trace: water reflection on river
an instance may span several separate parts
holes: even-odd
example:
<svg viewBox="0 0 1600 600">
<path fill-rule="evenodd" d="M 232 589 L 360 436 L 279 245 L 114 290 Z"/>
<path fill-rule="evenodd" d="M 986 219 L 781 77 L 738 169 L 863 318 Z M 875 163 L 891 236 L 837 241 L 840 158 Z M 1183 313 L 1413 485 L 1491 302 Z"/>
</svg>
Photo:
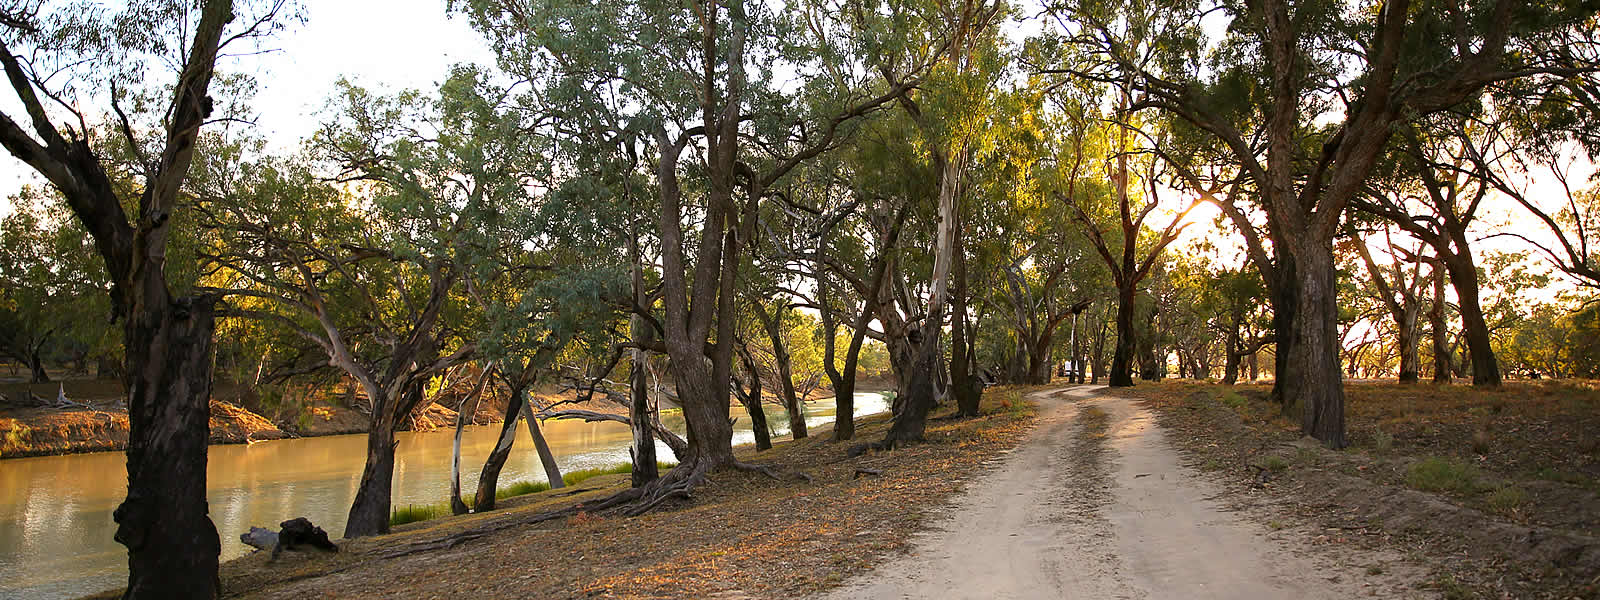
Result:
<svg viewBox="0 0 1600 600">
<path fill-rule="evenodd" d="M 0 460 L 0 598 L 70 598 L 119 585 L 126 579 L 126 553 L 112 538 L 115 526 L 110 515 L 125 494 L 125 460 L 121 452 Z M 365 454 L 365 436 L 347 435 L 211 447 L 208 465 L 208 493 L 212 516 L 222 538 L 223 561 L 249 552 L 236 536 L 253 525 L 271 526 L 290 517 L 305 516 L 336 536 L 342 533 L 346 513 L 357 488 Z M 453 437 L 449 431 L 400 434 L 395 463 L 393 504 L 430 504 L 446 500 Z M 564 471 L 610 465 L 629 461 L 630 431 L 616 422 L 551 421 L 544 424 L 544 433 Z M 475 490 L 478 470 L 494 444 L 500 426 L 468 427 L 463 439 L 463 490 Z M 519 428 L 519 441 L 501 476 L 502 485 L 521 480 L 545 480 L 524 428 Z M 806 405 L 807 421 L 812 426 L 833 421 L 834 407 L 830 399 Z M 857 415 L 887 411 L 886 399 L 878 394 L 856 394 Z M 753 435 L 744 412 L 736 408 L 735 444 L 753 443 Z M 779 435 L 788 435 L 786 412 L 769 405 L 767 418 Z M 669 413 L 666 424 L 682 433 L 682 418 Z M 670 460 L 670 450 L 660 445 L 657 456 Z"/>
</svg>

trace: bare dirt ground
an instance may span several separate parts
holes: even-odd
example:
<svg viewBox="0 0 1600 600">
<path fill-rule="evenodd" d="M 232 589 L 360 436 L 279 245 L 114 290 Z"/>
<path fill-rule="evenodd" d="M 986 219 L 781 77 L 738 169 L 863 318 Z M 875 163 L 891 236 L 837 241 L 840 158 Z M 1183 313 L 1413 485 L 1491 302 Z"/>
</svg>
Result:
<svg viewBox="0 0 1600 600">
<path fill-rule="evenodd" d="M 1041 405 L 1037 428 L 1019 448 L 995 461 L 989 473 L 975 480 L 929 531 L 915 537 L 909 554 L 891 560 L 827 596 L 832 599 L 935 598 L 1041 598 L 1132 599 L 1429 597 L 1417 584 L 1426 572 L 1395 554 L 1328 545 L 1320 531 L 1278 526 L 1267 515 L 1229 510 L 1224 490 L 1184 465 L 1149 412 L 1127 399 L 1107 394 L 1103 388 L 1080 387 L 1036 393 L 1031 397 Z"/>
</svg>

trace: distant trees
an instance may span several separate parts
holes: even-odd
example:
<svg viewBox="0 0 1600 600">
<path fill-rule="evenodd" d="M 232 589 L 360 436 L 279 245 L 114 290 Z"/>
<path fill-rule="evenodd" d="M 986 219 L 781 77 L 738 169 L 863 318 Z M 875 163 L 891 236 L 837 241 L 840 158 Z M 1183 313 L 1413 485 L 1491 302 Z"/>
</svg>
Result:
<svg viewBox="0 0 1600 600">
<path fill-rule="evenodd" d="M 82 226 L 50 190 L 28 187 L 12 199 L 12 212 L 0 222 L 0 354 L 27 367 L 30 381 L 40 383 L 50 381 L 45 361 L 72 362 L 85 369 L 87 358 L 99 359 L 102 365 L 120 360 L 121 347 L 107 327 L 112 316 L 106 291 L 109 284 L 102 263 L 98 261 Z"/>
</svg>

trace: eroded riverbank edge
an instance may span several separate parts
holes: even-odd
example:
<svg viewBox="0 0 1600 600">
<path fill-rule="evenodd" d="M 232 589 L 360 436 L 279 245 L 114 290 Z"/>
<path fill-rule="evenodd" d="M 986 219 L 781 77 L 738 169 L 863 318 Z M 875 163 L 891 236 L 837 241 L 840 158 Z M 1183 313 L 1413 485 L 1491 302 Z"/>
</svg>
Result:
<svg viewBox="0 0 1600 600">
<path fill-rule="evenodd" d="M 6 401 L 12 396 L 0 394 L 0 460 L 126 450 L 128 436 L 127 409 L 112 405 L 114 397 L 76 407 L 63 409 L 19 404 Z M 308 406 L 294 423 L 277 422 L 232 402 L 214 398 L 211 403 L 210 436 L 212 445 L 240 444 L 300 437 L 318 437 L 367 433 L 369 416 L 343 406 Z M 418 430 L 428 431 L 453 427 L 457 412 L 435 402 L 418 414 Z M 881 377 L 867 377 L 857 382 L 856 393 L 874 393 L 893 390 L 893 384 Z M 479 425 L 500 423 L 503 407 L 480 405 L 474 424 Z M 564 406 L 602 412 L 623 412 L 622 408 L 601 400 Z M 814 391 L 803 400 L 809 403 L 832 399 L 831 390 L 824 388 Z M 535 393 L 543 404 L 567 400 L 559 394 Z M 730 408 L 742 418 L 744 408 L 735 402 Z"/>
<path fill-rule="evenodd" d="M 0 405 L 0 459 L 23 458 L 125 450 L 128 441 L 129 425 L 126 409 L 75 408 L 61 409 Z M 212 445 L 240 444 L 297 437 L 313 437 L 366 433 L 367 416 L 347 408 L 315 407 L 303 426 L 288 432 L 265 417 L 233 404 L 213 399 L 211 403 L 210 438 Z M 430 428 L 453 426 L 455 411 L 434 404 L 419 416 L 419 422 Z"/>
<path fill-rule="evenodd" d="M 340 554 L 289 554 L 272 565 L 259 553 L 225 563 L 221 573 L 224 595 L 231 598 L 373 597 L 738 597 L 793 597 L 832 587 L 905 547 L 908 536 L 923 527 L 927 512 L 946 503 L 985 463 L 1014 447 L 1033 424 L 1034 412 L 1021 389 L 992 388 L 985 393 L 981 418 L 930 421 L 926 443 L 845 460 L 846 444 L 831 441 L 831 426 L 818 425 L 809 439 L 782 442 L 764 453 L 743 446 L 736 451 L 742 460 L 807 472 L 815 481 L 775 481 L 757 473 L 717 473 L 710 484 L 697 489 L 693 499 L 638 518 L 590 513 L 536 524 L 514 524 L 532 515 L 621 490 L 627 482 L 619 476 L 592 479 L 577 487 L 511 498 L 496 512 L 430 520 L 398 528 L 393 534 L 342 542 Z M 388 558 L 384 555 L 415 548 L 494 521 L 511 526 L 459 544 Z M 858 419 L 857 440 L 880 439 L 889 426 L 887 415 Z M 882 470 L 882 475 L 855 477 L 857 468 Z M 91 597 L 112 598 L 115 591 Z"/>
</svg>

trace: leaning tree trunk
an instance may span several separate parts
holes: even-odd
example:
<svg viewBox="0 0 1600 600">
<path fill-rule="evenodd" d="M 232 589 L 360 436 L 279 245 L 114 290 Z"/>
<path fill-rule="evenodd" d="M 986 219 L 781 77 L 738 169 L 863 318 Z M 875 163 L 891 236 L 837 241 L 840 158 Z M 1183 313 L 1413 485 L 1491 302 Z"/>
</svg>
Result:
<svg viewBox="0 0 1600 600">
<path fill-rule="evenodd" d="M 778 373 L 779 387 L 781 398 L 788 413 L 788 418 L 792 439 L 803 439 L 808 437 L 804 408 L 795 391 L 792 376 L 791 359 L 782 336 L 781 324 L 787 309 L 787 304 L 780 304 L 776 316 L 769 319 L 761 307 L 756 307 L 771 344 Z"/>
<path fill-rule="evenodd" d="M 1295 396 L 1285 397 L 1289 405 L 1300 413 L 1303 434 L 1311 436 L 1330 448 L 1339 449 L 1345 447 L 1343 382 L 1337 332 L 1337 294 L 1335 270 L 1331 246 L 1313 244 L 1304 244 L 1296 254 L 1297 263 L 1298 303 L 1295 310 L 1294 331 L 1296 341 L 1289 361 L 1301 365 L 1296 370 L 1303 379 L 1295 388 Z"/>
<path fill-rule="evenodd" d="M 1135 348 L 1135 341 L 1133 333 L 1134 303 L 1134 286 L 1128 285 L 1118 288 L 1118 302 L 1115 325 L 1116 329 L 1116 341 L 1110 371 L 1109 386 L 1114 387 L 1133 387 L 1133 364 Z"/>
<path fill-rule="evenodd" d="M 397 419 L 404 416 L 397 411 L 381 410 L 380 398 L 373 398 L 375 408 L 372 422 L 367 437 L 367 454 L 357 493 L 348 515 L 344 537 L 351 538 L 388 533 L 390 529 L 392 483 L 394 462 L 395 432 L 399 425 Z"/>
<path fill-rule="evenodd" d="M 470 509 L 461 498 L 460 487 L 460 463 L 462 439 L 469 412 L 475 420 L 484 387 L 493 375 L 494 366 L 491 364 L 484 369 L 470 394 L 458 403 L 455 423 L 452 455 L 450 504 L 454 515 L 466 514 Z M 468 402 L 473 406 L 470 411 L 466 410 Z"/>
<path fill-rule="evenodd" d="M 1457 293 L 1459 310 L 1470 360 L 1474 386 L 1497 386 L 1501 384 L 1501 375 L 1493 352 L 1490 334 L 1479 300 L 1479 286 L 1476 270 L 1470 255 L 1464 252 L 1454 256 L 1440 257 L 1445 262 L 1452 283 Z"/>
<path fill-rule="evenodd" d="M 565 487 L 564 479 L 551 449 L 542 433 L 542 429 L 539 420 L 533 415 L 531 402 L 525 402 L 522 407 L 522 415 L 546 475 L 547 481 L 551 489 L 557 489 Z"/>
<path fill-rule="evenodd" d="M 754 438 L 757 451 L 763 451 L 771 449 L 772 445 L 768 423 L 762 404 L 762 386 L 760 376 L 755 366 L 754 361 L 746 349 L 742 348 L 738 351 L 745 370 L 750 375 L 750 387 L 748 393 L 740 392 L 737 397 L 751 419 Z M 739 382 L 733 380 L 730 385 L 741 386 Z"/>
<path fill-rule="evenodd" d="M 494 510 L 499 476 L 514 445 L 516 428 L 524 402 L 524 387 L 517 381 L 510 386 L 510 393 L 503 419 L 502 428 L 496 443 L 486 460 L 479 478 L 473 510 L 477 512 Z"/>
<path fill-rule="evenodd" d="M 128 548 L 130 576 L 124 598 L 215 598 L 219 595 L 218 566 L 221 540 L 208 514 L 206 483 L 215 298 L 193 297 L 171 300 L 159 273 L 151 273 L 135 289 L 123 332 L 127 354 L 124 382 L 129 392 L 130 437 L 127 449 L 128 495 L 112 515 L 118 526 L 113 538 Z"/>
</svg>

